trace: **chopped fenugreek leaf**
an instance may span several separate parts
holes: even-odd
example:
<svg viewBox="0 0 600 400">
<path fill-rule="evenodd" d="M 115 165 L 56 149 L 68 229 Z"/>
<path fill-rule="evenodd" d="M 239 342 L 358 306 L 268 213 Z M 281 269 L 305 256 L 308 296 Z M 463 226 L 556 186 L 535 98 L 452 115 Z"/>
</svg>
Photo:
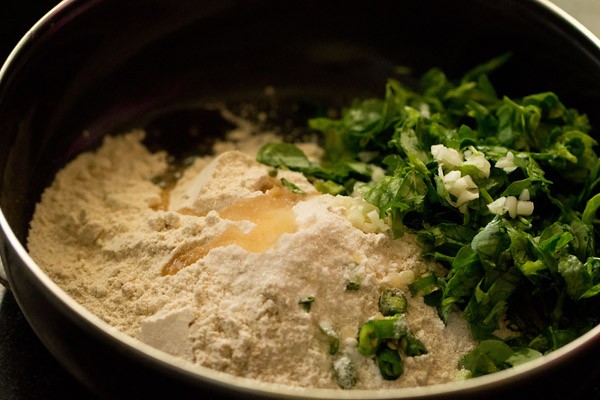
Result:
<svg viewBox="0 0 600 400">
<path fill-rule="evenodd" d="M 288 189 L 292 192 L 298 194 L 306 194 L 306 192 L 305 192 L 296 185 L 288 180 L 284 178 L 281 178 L 280 180 L 283 186 Z"/>
<path fill-rule="evenodd" d="M 382 97 L 355 101 L 331 118 L 319 117 L 309 120 L 309 127 L 322 134 L 325 153 L 319 163 L 310 161 L 300 149 L 292 145 L 270 144 L 262 148 L 257 159 L 265 164 L 301 172 L 323 192 L 359 195 L 378 209 L 380 217 L 389 220 L 393 236 L 400 237 L 408 229 L 417 233 L 425 257 L 439 262 L 448 272 L 426 275 L 409 285 L 412 296 L 423 296 L 425 303 L 436 308 L 442 321 L 446 323 L 454 309 L 462 312 L 474 336 L 483 346 L 465 360 L 474 375 L 489 373 L 512 366 L 506 360 L 511 350 L 522 357 L 552 351 L 600 324 L 600 236 L 600 159 L 587 115 L 564 105 L 555 93 L 548 91 L 510 98 L 498 94 L 488 76 L 506 62 L 511 54 L 503 54 L 452 80 L 440 68 L 432 68 L 421 77 L 420 84 L 409 87 L 396 79 L 389 79 Z M 519 340 L 498 341 L 494 333 L 502 324 L 516 328 Z M 371 347 L 370 340 L 380 340 L 372 325 L 364 325 L 364 346 Z"/>
<path fill-rule="evenodd" d="M 434 274 L 430 274 L 420 278 L 416 280 L 411 284 L 409 286 L 410 291 L 413 296 L 419 294 L 423 295 L 427 295 L 439 289 L 437 282 L 437 278 Z"/>
</svg>

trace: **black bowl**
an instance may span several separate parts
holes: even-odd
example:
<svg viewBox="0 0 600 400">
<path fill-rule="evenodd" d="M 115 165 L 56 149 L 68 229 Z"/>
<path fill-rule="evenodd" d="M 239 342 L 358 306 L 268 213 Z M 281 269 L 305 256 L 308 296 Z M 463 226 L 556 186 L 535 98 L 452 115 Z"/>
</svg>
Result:
<svg viewBox="0 0 600 400">
<path fill-rule="evenodd" d="M 594 127 L 600 125 L 600 42 L 545 0 L 463 0 L 455 3 L 442 0 L 317 1 L 231 0 L 72 0 L 61 3 L 32 28 L 9 57 L 0 74 L 0 214 L 2 258 L 12 291 L 33 329 L 56 358 L 86 386 L 101 397 L 179 397 L 216 396 L 249 398 L 253 397 L 452 398 L 479 397 L 493 398 L 545 388 L 564 396 L 599 378 L 600 327 L 548 356 L 518 368 L 456 384 L 383 392 L 346 392 L 317 390 L 298 390 L 262 384 L 190 366 L 121 334 L 83 309 L 51 281 L 29 257 L 24 244 L 35 204 L 57 170 L 79 153 L 95 147 L 103 135 L 142 126 L 150 132 L 151 143 L 177 151 L 190 145 L 189 127 L 212 127 L 214 133 L 200 132 L 207 141 L 226 126 L 202 105 L 220 101 L 235 107 L 247 101 L 271 108 L 263 88 L 276 87 L 279 112 L 300 125 L 304 114 L 289 110 L 290 103 L 309 113 L 325 104 L 340 104 L 356 96 L 378 95 L 397 66 L 408 66 L 416 75 L 433 66 L 439 66 L 455 77 L 476 64 L 508 51 L 514 55 L 509 63 L 491 77 L 502 95 L 517 96 L 548 89 L 557 93 L 566 104 L 587 112 Z M 596 367 L 577 368 L 593 361 Z"/>
</svg>

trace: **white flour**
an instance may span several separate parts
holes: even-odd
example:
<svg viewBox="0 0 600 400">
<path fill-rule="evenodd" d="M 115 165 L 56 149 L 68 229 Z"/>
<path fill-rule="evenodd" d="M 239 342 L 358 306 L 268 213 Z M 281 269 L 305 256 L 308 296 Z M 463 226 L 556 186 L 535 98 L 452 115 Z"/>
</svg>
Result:
<svg viewBox="0 0 600 400">
<path fill-rule="evenodd" d="M 226 152 L 215 161 L 200 159 L 188 169 L 169 194 L 168 205 L 161 188 L 151 180 L 167 170 L 166 153 L 150 154 L 141 143 L 142 131 L 118 137 L 107 137 L 99 151 L 81 155 L 58 174 L 54 183 L 45 191 L 32 219 L 28 244 L 31 255 L 53 279 L 85 307 L 119 329 L 158 348 L 198 364 L 241 376 L 290 385 L 336 388 L 327 340 L 318 324 L 330 325 L 341 339 L 340 349 L 358 369 L 357 388 L 409 387 L 452 381 L 457 375 L 457 359 L 474 346 L 465 322 L 456 315 L 445 328 L 433 308 L 425 305 L 420 297 L 411 298 L 405 285 L 415 276 L 437 267 L 422 260 L 415 238 L 408 233 L 400 240 L 393 240 L 367 218 L 357 222 L 355 211 L 369 207 L 357 199 L 318 194 L 301 174 L 280 171 L 276 178 L 269 176 L 269 168 L 254 162 L 254 155 L 262 140 L 254 138 L 250 146 L 238 147 L 250 153 Z M 383 381 L 374 361 L 356 353 L 356 338 L 359 326 L 378 313 L 379 292 L 386 286 L 402 287 L 410 301 L 407 316 L 411 331 L 426 345 L 429 354 L 404 359 L 404 374 L 396 381 Z M 282 207 L 255 220 L 260 212 L 250 208 L 264 201 L 277 203 Z M 309 194 L 291 195 L 277 183 L 282 176 Z M 309 295 L 315 299 L 308 313 L 298 302 Z M 345 290 L 349 280 L 361 282 L 359 290 Z M 236 145 L 219 143 L 218 151 L 233 150 Z M 306 145 L 312 154 L 319 156 L 316 146 Z M 234 133 L 239 140 L 245 138 L 241 132 Z M 255 243 L 247 244 L 254 234 Z"/>
</svg>

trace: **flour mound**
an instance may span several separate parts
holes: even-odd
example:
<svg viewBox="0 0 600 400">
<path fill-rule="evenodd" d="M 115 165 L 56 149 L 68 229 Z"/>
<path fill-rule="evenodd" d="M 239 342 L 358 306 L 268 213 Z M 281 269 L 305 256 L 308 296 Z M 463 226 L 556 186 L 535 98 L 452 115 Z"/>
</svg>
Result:
<svg viewBox="0 0 600 400">
<path fill-rule="evenodd" d="M 457 360 L 474 346 L 464 319 L 454 314 L 446 327 L 421 297 L 411 297 L 406 285 L 415 277 L 440 267 L 422 259 L 415 237 L 408 233 L 398 240 L 392 239 L 384 224 L 361 199 L 319 194 L 301 174 L 281 170 L 275 177 L 269 168 L 254 161 L 257 148 L 217 144 L 225 152 L 213 158 L 198 158 L 169 192 L 152 182 L 167 170 L 166 153 L 151 153 L 142 145 L 143 132 L 137 131 L 121 136 L 107 137 L 98 151 L 82 154 L 58 173 L 53 184 L 44 192 L 33 217 L 28 242 L 30 254 L 51 277 L 84 307 L 118 329 L 155 347 L 199 365 L 258 380 L 305 387 L 337 388 L 333 365 L 353 363 L 359 375 L 354 388 L 371 389 L 420 386 L 452 381 L 457 377 Z M 373 360 L 358 354 L 356 337 L 360 325 L 378 314 L 379 292 L 390 285 L 404 290 L 410 302 L 406 317 L 412 333 L 426 345 L 429 354 L 406 358 L 403 376 L 393 382 L 384 380 Z M 281 214 L 291 216 L 289 230 L 275 223 L 265 232 L 279 232 L 272 245 L 259 251 L 243 242 L 245 237 L 272 220 L 254 220 L 257 214 L 249 211 L 248 218 L 224 218 L 232 208 L 268 196 L 279 196 L 286 191 L 279 182 L 283 176 L 307 193 L 295 197 L 287 206 L 283 198 Z M 331 357 L 327 338 L 320 326 L 330 326 L 339 337 L 341 358 Z M 314 299 L 308 311 L 299 301 L 309 297 Z M 165 265 L 177 265 L 176 273 L 165 273 Z M 349 281 L 359 284 L 358 290 L 346 290 Z"/>
</svg>

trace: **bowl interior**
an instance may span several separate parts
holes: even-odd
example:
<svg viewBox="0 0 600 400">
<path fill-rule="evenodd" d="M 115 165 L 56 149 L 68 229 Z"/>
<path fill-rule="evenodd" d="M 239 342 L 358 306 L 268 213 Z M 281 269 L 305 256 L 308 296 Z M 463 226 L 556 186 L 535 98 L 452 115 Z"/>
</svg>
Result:
<svg viewBox="0 0 600 400">
<path fill-rule="evenodd" d="M 587 112 L 594 127 L 600 122 L 600 50 L 586 36 L 549 10 L 543 2 L 516 0 L 464 0 L 451 4 L 444 0 L 350 2 L 346 1 L 204 0 L 129 0 L 65 1 L 36 28 L 4 67 L 0 87 L 0 207 L 17 238 L 25 245 L 29 221 L 43 188 L 49 184 L 58 169 L 80 152 L 95 147 L 104 134 L 121 132 L 133 127 L 147 128 L 151 144 L 177 152 L 193 143 L 196 149 L 226 131 L 230 125 L 205 106 L 215 102 L 227 103 L 235 110 L 248 101 L 264 109 L 277 108 L 278 114 L 270 123 L 275 125 L 289 121 L 301 130 L 307 118 L 330 104 L 342 104 L 354 98 L 382 94 L 386 79 L 395 76 L 397 66 L 408 66 L 416 76 L 433 66 L 442 67 L 453 79 L 480 62 L 510 51 L 513 55 L 510 62 L 491 76 L 500 94 L 516 97 L 538 91 L 554 90 L 567 105 Z M 274 87 L 276 97 L 265 95 L 265 87 Z"/>
</svg>

